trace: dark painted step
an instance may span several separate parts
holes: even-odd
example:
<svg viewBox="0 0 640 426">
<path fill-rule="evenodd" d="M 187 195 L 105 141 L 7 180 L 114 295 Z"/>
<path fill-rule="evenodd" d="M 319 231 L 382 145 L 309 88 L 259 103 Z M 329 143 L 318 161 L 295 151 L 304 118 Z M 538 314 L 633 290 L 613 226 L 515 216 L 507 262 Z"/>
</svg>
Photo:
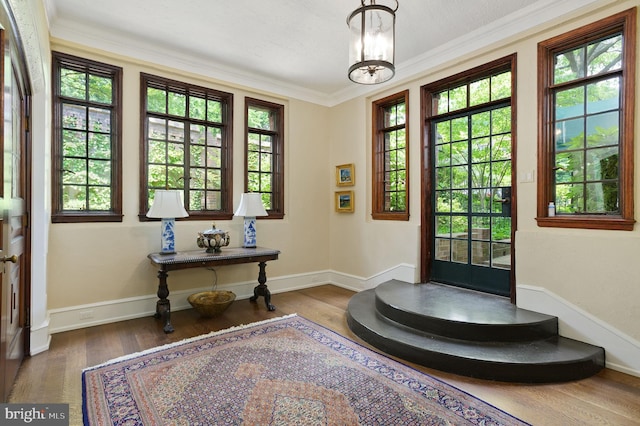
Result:
<svg viewBox="0 0 640 426">
<path fill-rule="evenodd" d="M 517 308 L 506 298 L 461 288 L 432 283 L 421 285 L 412 285 L 393 279 L 375 288 L 375 307 L 384 316 L 394 321 L 413 328 L 446 337 L 465 340 L 486 341 L 524 341 L 552 337 L 558 335 L 558 321 L 556 317 Z"/>
<path fill-rule="evenodd" d="M 347 320 L 352 331 L 366 342 L 394 356 L 432 368 L 477 378 L 514 382 L 561 382 L 585 378 L 597 373 L 604 367 L 604 350 L 598 347 L 555 335 L 543 338 L 534 338 L 528 341 L 492 341 L 473 339 L 457 339 L 426 331 L 440 328 L 444 319 L 456 319 L 455 328 L 463 328 L 464 321 L 459 320 L 465 315 L 461 308 L 470 308 L 461 303 L 457 288 L 444 286 L 444 291 L 453 290 L 450 295 L 437 301 L 439 305 L 446 304 L 450 307 L 432 308 L 431 316 L 425 317 L 422 311 L 420 320 L 411 319 L 411 323 L 418 323 L 424 329 L 417 329 L 395 321 L 381 314 L 376 308 L 377 301 L 376 292 L 381 294 L 380 300 L 390 299 L 384 292 L 393 288 L 394 294 L 405 291 L 416 296 L 414 287 L 427 287 L 435 284 L 415 284 L 392 282 L 380 285 L 377 289 L 366 290 L 353 296 L 348 305 Z M 486 320 L 480 321 L 476 318 L 484 308 L 482 303 L 476 303 L 473 307 L 473 320 L 467 323 L 474 330 L 478 323 L 490 328 Z M 487 304 L 487 315 L 494 320 L 508 314 L 497 313 L 495 305 Z M 515 327 L 521 329 L 523 320 L 519 313 L 510 313 L 517 319 Z M 437 327 L 425 326 L 422 322 L 430 322 L 434 317 Z M 505 327 L 504 321 L 496 321 L 498 329 Z M 406 303 L 415 309 L 415 298 Z M 402 310 L 401 305 L 396 305 L 392 311 Z M 483 330 L 481 334 L 486 335 L 491 332 Z M 514 333 L 505 333 L 508 337 Z"/>
</svg>

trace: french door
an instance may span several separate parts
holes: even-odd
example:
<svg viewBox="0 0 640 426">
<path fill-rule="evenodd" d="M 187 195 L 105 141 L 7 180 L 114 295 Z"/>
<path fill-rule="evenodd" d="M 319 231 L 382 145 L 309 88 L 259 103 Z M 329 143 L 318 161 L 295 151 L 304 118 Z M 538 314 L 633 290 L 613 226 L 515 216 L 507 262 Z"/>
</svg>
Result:
<svg viewBox="0 0 640 426">
<path fill-rule="evenodd" d="M 430 206 L 426 221 L 428 254 L 422 261 L 428 263 L 428 280 L 445 283 L 504 296 L 512 296 L 513 222 L 515 215 L 513 177 L 513 111 L 512 106 L 513 62 L 506 61 L 498 66 L 471 71 L 466 77 L 426 86 L 428 104 L 426 121 L 428 160 L 425 178 L 428 196 L 423 198 Z"/>
</svg>

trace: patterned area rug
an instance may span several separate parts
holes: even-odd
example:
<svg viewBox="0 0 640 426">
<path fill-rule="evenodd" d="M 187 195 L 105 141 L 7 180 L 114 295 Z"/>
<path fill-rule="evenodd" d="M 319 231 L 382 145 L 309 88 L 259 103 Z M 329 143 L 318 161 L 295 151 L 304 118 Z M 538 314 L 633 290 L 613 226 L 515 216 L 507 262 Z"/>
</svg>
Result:
<svg viewBox="0 0 640 426">
<path fill-rule="evenodd" d="M 84 424 L 95 425 L 395 425 L 525 425 L 522 421 L 454 387 L 372 351 L 325 328 L 298 316 L 292 315 L 217 332 L 110 361 L 82 371 Z"/>
</svg>

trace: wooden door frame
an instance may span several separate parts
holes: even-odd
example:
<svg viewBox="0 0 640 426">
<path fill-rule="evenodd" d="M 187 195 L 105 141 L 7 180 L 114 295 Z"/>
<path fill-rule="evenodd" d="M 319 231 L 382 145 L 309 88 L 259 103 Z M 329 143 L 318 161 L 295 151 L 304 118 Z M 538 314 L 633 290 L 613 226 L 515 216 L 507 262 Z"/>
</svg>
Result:
<svg viewBox="0 0 640 426">
<path fill-rule="evenodd" d="M 516 303 L 515 256 L 515 235 L 517 227 L 517 163 L 516 159 L 517 135 L 517 96 L 516 84 L 517 54 L 513 54 L 504 57 L 440 80 L 421 86 L 421 120 L 422 124 L 421 141 L 421 213 L 420 252 L 420 282 L 428 282 L 431 276 L 432 244 L 434 233 L 432 219 L 433 211 L 432 198 L 434 189 L 432 180 L 433 166 L 433 160 L 431 156 L 431 121 L 426 118 L 431 116 L 432 106 L 428 101 L 427 93 L 435 90 L 436 87 L 445 87 L 469 81 L 469 76 L 489 72 L 494 69 L 510 64 L 512 82 L 511 105 L 512 110 L 511 135 L 512 150 L 511 154 L 512 170 L 511 186 L 512 190 L 511 257 L 510 284 L 510 299 L 512 303 Z"/>
</svg>

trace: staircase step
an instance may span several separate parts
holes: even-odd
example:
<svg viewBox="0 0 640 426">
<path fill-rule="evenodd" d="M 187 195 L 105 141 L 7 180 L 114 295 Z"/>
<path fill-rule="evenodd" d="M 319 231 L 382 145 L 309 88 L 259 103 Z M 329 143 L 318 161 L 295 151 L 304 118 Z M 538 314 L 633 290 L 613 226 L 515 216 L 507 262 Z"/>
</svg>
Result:
<svg viewBox="0 0 640 426">
<path fill-rule="evenodd" d="M 382 284 L 375 288 L 375 307 L 384 316 L 394 321 L 413 328 L 438 335 L 457 339 L 477 341 L 525 341 L 552 337 L 558 334 L 558 321 L 556 317 L 518 308 L 506 298 L 471 290 L 434 283 L 415 285 L 400 281 L 394 280 Z"/>
<path fill-rule="evenodd" d="M 532 339 L 528 341 L 460 339 L 428 331 L 403 324 L 386 317 L 375 308 L 377 304 L 377 293 L 375 288 L 358 293 L 351 298 L 347 311 L 347 322 L 352 331 L 369 344 L 387 353 L 424 366 L 470 377 L 511 382 L 541 383 L 569 381 L 589 377 L 604 368 L 604 349 L 556 335 L 548 337 Z M 504 326 L 504 318 L 496 324 L 499 328 Z M 456 327 L 461 327 L 464 322 L 458 318 Z M 417 285 L 402 283 L 407 286 L 427 286 L 432 284 Z M 469 321 L 470 327 L 478 328 L 473 321 Z M 441 318 L 430 316 L 438 323 Z M 440 327 L 427 326 L 426 329 L 436 329 Z M 514 316 L 522 320 L 519 313 Z M 385 298 L 384 289 L 380 295 Z M 483 320 L 486 327 L 492 327 Z M 482 334 L 491 333 L 483 330 Z M 516 327 L 522 327 L 517 323 Z"/>
</svg>

